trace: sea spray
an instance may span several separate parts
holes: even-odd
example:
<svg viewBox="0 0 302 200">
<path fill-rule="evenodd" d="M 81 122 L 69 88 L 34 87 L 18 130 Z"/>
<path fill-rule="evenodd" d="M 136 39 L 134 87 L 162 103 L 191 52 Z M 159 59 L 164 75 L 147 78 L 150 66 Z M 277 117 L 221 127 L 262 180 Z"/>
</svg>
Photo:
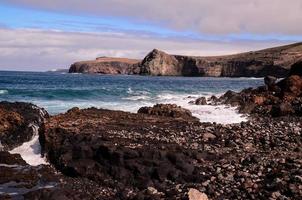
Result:
<svg viewBox="0 0 302 200">
<path fill-rule="evenodd" d="M 22 144 L 22 145 L 10 151 L 10 153 L 15 154 L 20 154 L 23 159 L 30 165 L 35 166 L 42 164 L 47 164 L 46 160 L 41 156 L 41 148 L 39 140 L 39 135 L 38 133 L 39 127 L 33 124 L 30 124 L 30 126 L 33 130 L 34 135 L 33 136 L 31 140 Z"/>
</svg>

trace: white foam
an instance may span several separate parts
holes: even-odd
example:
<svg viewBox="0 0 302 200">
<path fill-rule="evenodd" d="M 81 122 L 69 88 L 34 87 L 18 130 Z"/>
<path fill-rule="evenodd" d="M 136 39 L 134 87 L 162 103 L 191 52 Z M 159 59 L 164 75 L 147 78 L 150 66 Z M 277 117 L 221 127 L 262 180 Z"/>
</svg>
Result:
<svg viewBox="0 0 302 200">
<path fill-rule="evenodd" d="M 210 97 L 215 93 L 205 92 L 197 94 L 185 94 L 173 93 L 164 91 L 156 95 L 153 95 L 145 91 L 133 91 L 130 87 L 128 90 L 129 97 L 121 97 L 121 100 L 113 101 L 100 101 L 94 100 L 84 101 L 62 101 L 58 100 L 48 101 L 42 101 L 32 102 L 35 104 L 45 108 L 52 114 L 56 114 L 64 112 L 73 107 L 86 108 L 92 107 L 103 108 L 113 110 L 119 110 L 131 112 L 136 113 L 139 108 L 145 106 L 153 106 L 154 104 L 161 103 L 168 104 L 166 103 L 176 104 L 182 107 L 189 109 L 193 115 L 199 118 L 201 122 L 213 122 L 225 124 L 235 123 L 239 123 L 247 120 L 247 117 L 242 115 L 237 112 L 236 107 L 232 107 L 220 105 L 221 106 L 201 105 L 193 105 L 188 102 L 193 101 L 197 98 L 202 96 L 206 97 Z M 220 94 L 214 94 L 217 96 L 222 95 Z"/>
<path fill-rule="evenodd" d="M 33 138 L 29 141 L 24 143 L 20 146 L 10 151 L 10 153 L 15 154 L 20 154 L 23 159 L 30 165 L 35 166 L 42 164 L 47 164 L 46 160 L 41 156 L 41 148 L 39 140 L 38 129 L 38 127 L 34 125 L 31 125 L 32 129 L 33 127 L 34 134 Z"/>
<path fill-rule="evenodd" d="M 129 100 L 137 101 L 140 100 L 148 100 L 152 97 L 150 97 L 146 95 L 133 95 L 135 96 L 131 96 L 122 98 L 122 99 Z"/>
<path fill-rule="evenodd" d="M 0 95 L 3 94 L 7 94 L 8 92 L 8 90 L 0 90 Z"/>
<path fill-rule="evenodd" d="M 157 95 L 158 99 L 158 103 L 174 103 L 184 108 L 189 109 L 192 113 L 192 115 L 200 119 L 201 122 L 214 122 L 222 124 L 240 123 L 240 122 L 248 120 L 246 116 L 239 114 L 236 107 L 231 107 L 223 105 L 214 106 L 210 105 L 197 105 L 189 104 L 188 102 L 195 98 L 202 96 L 206 97 L 207 98 L 213 95 L 212 93 L 197 95 L 199 94 L 188 95 L 190 94 L 175 94 L 168 93 L 164 94 Z"/>
</svg>

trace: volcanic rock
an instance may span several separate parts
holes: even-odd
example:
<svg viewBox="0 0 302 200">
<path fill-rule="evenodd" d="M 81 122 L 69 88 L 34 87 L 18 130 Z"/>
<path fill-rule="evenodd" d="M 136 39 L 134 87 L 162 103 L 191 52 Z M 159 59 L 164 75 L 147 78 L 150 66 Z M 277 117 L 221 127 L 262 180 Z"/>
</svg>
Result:
<svg viewBox="0 0 302 200">
<path fill-rule="evenodd" d="M 207 101 L 205 97 L 201 97 L 197 99 L 196 98 L 195 103 L 197 105 L 207 105 Z"/>
<path fill-rule="evenodd" d="M 195 189 L 191 188 L 188 193 L 189 199 L 190 200 L 208 200 L 208 198 L 206 194 L 202 193 Z"/>
<path fill-rule="evenodd" d="M 277 78 L 273 76 L 266 76 L 264 79 L 265 85 L 267 85 L 270 89 L 270 87 L 274 86 L 277 80 Z"/>
<path fill-rule="evenodd" d="M 302 60 L 301 60 L 297 62 L 291 67 L 290 74 L 291 75 L 295 75 L 302 76 Z"/>
<path fill-rule="evenodd" d="M 245 113 L 265 115 L 271 115 L 275 117 L 283 116 L 288 115 L 302 115 L 302 77 L 297 75 L 290 75 L 282 80 L 276 83 L 274 77 L 266 77 L 265 82 L 267 86 L 261 86 L 257 88 L 251 88 L 245 89 L 239 92 L 228 91 L 217 100 L 214 102 L 218 103 L 227 104 L 234 106 L 238 106 L 240 112 Z M 297 68 L 299 65 L 295 64 L 291 67 L 295 68 L 295 73 L 298 73 Z"/>
<path fill-rule="evenodd" d="M 85 179 L 77 179 L 64 176 L 48 165 L 30 166 L 23 160 L 19 154 L 11 154 L 7 152 L 0 151 L 0 199 L 18 199 L 35 200 L 39 199 L 56 200 L 87 200 L 100 198 L 103 199 L 110 199 L 110 191 L 105 187 Z"/>
<path fill-rule="evenodd" d="M 138 110 L 138 113 L 142 113 L 150 115 L 161 116 L 177 118 L 181 118 L 186 120 L 197 121 L 199 120 L 191 115 L 193 114 L 189 111 L 189 110 L 176 105 L 177 104 L 157 104 L 152 107 L 143 107 Z"/>
<path fill-rule="evenodd" d="M 156 49 L 150 52 L 143 60 L 140 66 L 141 68 L 140 74 L 146 75 L 177 76 L 192 76 L 235 77 L 261 77 L 269 75 L 279 77 L 285 77 L 288 73 L 291 65 L 301 59 L 302 55 L 302 51 L 301 49 L 302 43 L 297 43 L 295 44 L 289 45 L 256 51 L 226 56 L 201 57 L 174 55 L 170 55 L 162 51 Z"/>
<path fill-rule="evenodd" d="M 232 55 L 207 57 L 195 56 L 171 55 L 157 49 L 152 50 L 142 61 L 130 59 L 110 58 L 103 57 L 99 58 L 95 61 L 86 61 L 74 63 L 70 68 L 69 73 L 92 73 L 115 74 L 135 74 L 157 76 L 199 76 L 222 77 L 263 77 L 267 76 L 284 77 L 288 75 L 290 66 L 302 58 L 302 43 L 296 43 L 294 44 L 288 45 L 256 51 L 254 51 Z"/>
<path fill-rule="evenodd" d="M 83 110 L 73 109 L 66 113 L 49 118 L 40 130 L 40 134 L 43 148 L 50 162 L 66 176 L 81 180 L 89 180 L 100 187 L 109 188 L 108 199 L 187 199 L 190 188 L 194 188 L 201 193 L 206 193 L 209 199 L 269 199 L 277 191 L 285 198 L 299 199 L 301 183 L 297 176 L 301 176 L 301 148 L 302 142 L 299 132 L 302 128 L 301 118 L 294 116 L 290 118 L 280 118 L 262 117 L 238 124 L 224 126 L 219 124 L 203 123 L 156 115 L 138 114 L 92 108 Z"/>
<path fill-rule="evenodd" d="M 48 115 L 45 110 L 34 105 L 29 103 L 24 103 L 18 102 L 14 103 L 4 102 L 0 102 L 0 141 L 2 146 L 2 150 L 9 150 L 31 139 L 34 133 L 33 126 L 40 126 Z"/>
</svg>

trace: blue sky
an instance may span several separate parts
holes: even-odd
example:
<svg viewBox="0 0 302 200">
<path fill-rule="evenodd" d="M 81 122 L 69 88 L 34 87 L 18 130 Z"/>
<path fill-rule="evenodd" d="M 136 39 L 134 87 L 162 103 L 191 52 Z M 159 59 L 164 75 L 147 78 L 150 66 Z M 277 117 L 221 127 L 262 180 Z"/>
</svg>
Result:
<svg viewBox="0 0 302 200">
<path fill-rule="evenodd" d="M 257 0 L 246 1 L 238 0 L 224 0 L 228 4 L 222 5 L 221 1 L 215 0 L 206 0 L 202 1 L 190 0 L 185 1 L 174 0 L 172 5 L 168 0 L 155 0 L 154 4 L 143 0 L 124 1 L 94 0 L 89 1 L 69 0 L 63 1 L 54 0 L 50 1 L 26 0 L 3 0 L 0 4 L 0 40 L 2 44 L 0 48 L 0 69 L 11 70 L 46 70 L 52 68 L 66 68 L 74 61 L 93 58 L 100 55 L 142 58 L 146 53 L 154 48 L 160 48 L 171 53 L 207 55 L 213 55 L 234 53 L 261 48 L 302 41 L 302 30 L 296 22 L 302 20 L 302 3 L 298 0 L 292 0 L 292 5 L 284 4 L 284 1 L 274 0 L 261 1 Z M 293 11 L 285 16 L 279 13 L 287 8 Z M 275 6 L 271 6 L 273 1 Z"/>
</svg>

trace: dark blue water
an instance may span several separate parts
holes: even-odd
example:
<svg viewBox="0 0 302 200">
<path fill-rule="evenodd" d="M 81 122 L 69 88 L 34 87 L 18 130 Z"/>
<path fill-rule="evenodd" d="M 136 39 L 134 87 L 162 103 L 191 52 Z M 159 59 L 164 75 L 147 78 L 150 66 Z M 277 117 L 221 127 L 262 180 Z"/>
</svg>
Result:
<svg viewBox="0 0 302 200">
<path fill-rule="evenodd" d="M 237 91 L 249 87 L 253 87 L 263 84 L 263 79 L 245 78 L 214 78 L 192 77 L 157 77 L 135 76 L 88 75 L 82 74 L 67 74 L 44 72 L 12 72 L 0 71 L 0 100 L 15 101 L 22 101 L 31 102 L 47 109 L 50 113 L 54 114 L 64 112 L 68 109 L 75 106 L 82 107 L 91 107 L 91 106 L 129 111 L 135 112 L 140 107 L 146 105 L 152 105 L 156 103 L 175 103 L 184 106 L 190 99 L 188 96 L 196 97 L 201 96 L 208 96 L 214 94 L 220 94 L 230 89 Z"/>
</svg>

